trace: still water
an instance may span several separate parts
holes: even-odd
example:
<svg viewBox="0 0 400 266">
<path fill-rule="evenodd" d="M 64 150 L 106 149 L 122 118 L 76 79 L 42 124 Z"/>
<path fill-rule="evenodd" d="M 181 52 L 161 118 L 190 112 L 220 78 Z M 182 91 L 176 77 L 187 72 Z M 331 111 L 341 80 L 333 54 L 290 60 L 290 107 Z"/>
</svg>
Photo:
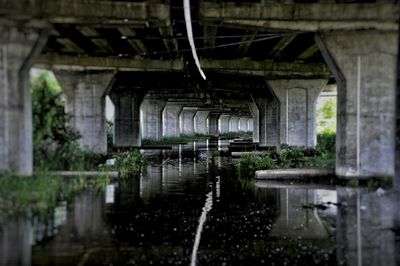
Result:
<svg viewBox="0 0 400 266">
<path fill-rule="evenodd" d="M 47 219 L 26 220 L 21 218 L 3 222 L 0 232 L 0 265 L 309 265 L 399 265 L 400 249 L 399 232 L 395 230 L 394 220 L 399 212 L 398 196 L 388 191 L 338 187 L 328 184 L 305 184 L 258 182 L 252 184 L 237 181 L 232 159 L 223 155 L 227 142 L 218 142 L 219 146 L 208 142 L 177 146 L 174 150 L 146 151 L 153 158 L 140 180 L 128 184 L 112 183 L 100 190 L 88 190 L 81 193 L 68 203 L 62 202 Z"/>
</svg>

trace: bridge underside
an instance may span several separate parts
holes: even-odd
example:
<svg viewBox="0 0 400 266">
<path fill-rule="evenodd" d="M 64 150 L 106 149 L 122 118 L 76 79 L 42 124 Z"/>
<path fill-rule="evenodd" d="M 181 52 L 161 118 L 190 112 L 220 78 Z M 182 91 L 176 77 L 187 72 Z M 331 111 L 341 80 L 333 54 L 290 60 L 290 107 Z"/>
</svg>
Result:
<svg viewBox="0 0 400 266">
<path fill-rule="evenodd" d="M 319 94 L 327 84 L 336 84 L 338 92 L 338 113 L 336 173 L 341 176 L 362 176 L 393 175 L 395 171 L 396 103 L 396 88 L 399 41 L 399 5 L 394 1 L 288 1 L 284 3 L 262 0 L 230 1 L 197 1 L 191 8 L 194 40 L 206 80 L 201 78 L 193 60 L 186 31 L 182 0 L 125 1 L 43 0 L 26 1 L 23 5 L 13 0 L 0 1 L 0 165 L 0 170 L 12 170 L 20 174 L 32 174 L 32 136 L 31 101 L 29 86 L 29 69 L 33 66 L 52 69 L 65 93 L 67 101 L 67 110 L 72 116 L 71 126 L 82 135 L 81 143 L 98 152 L 106 152 L 105 109 L 105 98 L 108 94 L 115 105 L 115 144 L 121 146 L 140 146 L 142 138 L 158 139 L 162 137 L 196 133 L 215 135 L 234 130 L 253 130 L 253 139 L 261 146 L 278 146 L 282 144 L 313 147 L 316 143 L 315 122 L 315 103 Z"/>
</svg>

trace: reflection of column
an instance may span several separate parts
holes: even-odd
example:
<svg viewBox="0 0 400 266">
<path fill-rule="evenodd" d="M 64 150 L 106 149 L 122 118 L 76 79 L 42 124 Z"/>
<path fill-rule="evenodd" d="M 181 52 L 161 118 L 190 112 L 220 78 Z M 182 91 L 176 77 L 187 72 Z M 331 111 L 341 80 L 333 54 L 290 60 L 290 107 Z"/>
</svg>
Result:
<svg viewBox="0 0 400 266">
<path fill-rule="evenodd" d="M 338 207 L 336 237 L 337 255 L 338 261 L 347 265 L 396 265 L 396 257 L 398 253 L 395 234 L 390 228 L 394 228 L 394 222 L 398 209 L 398 200 L 391 194 L 380 195 L 375 192 L 369 193 L 365 190 L 344 188 L 337 188 L 338 198 L 338 202 L 345 203 Z"/>
<path fill-rule="evenodd" d="M 178 137 L 180 134 L 179 116 L 181 111 L 183 107 L 181 104 L 173 103 L 167 103 L 163 111 L 163 136 L 172 137 Z"/>
<path fill-rule="evenodd" d="M 143 98 L 143 95 L 139 93 L 127 92 L 123 92 L 113 91 L 110 93 L 110 97 L 114 104 L 115 105 L 114 134 L 115 145 L 124 147 L 125 146 L 130 147 L 128 146 L 141 147 L 140 124 L 140 104 Z"/>
<path fill-rule="evenodd" d="M 271 232 L 271 236 L 287 236 L 291 238 L 316 239 L 328 238 L 328 234 L 321 222 L 315 209 L 303 208 L 303 205 L 316 204 L 316 190 L 298 189 L 282 189 L 279 198 L 280 214 L 272 228 Z"/>
<path fill-rule="evenodd" d="M 140 196 L 143 200 L 143 201 L 148 203 L 151 199 L 160 194 L 163 189 L 163 177 L 164 165 L 163 167 L 147 165 L 145 173 L 147 173 L 141 177 L 140 180 Z"/>
<path fill-rule="evenodd" d="M 114 75 L 114 71 L 73 71 L 59 70 L 54 72 L 55 75 L 66 96 L 66 111 L 71 117 L 70 124 L 75 131 L 79 132 L 81 137 L 78 141 L 80 145 L 88 147 L 90 150 L 101 153 L 107 153 L 107 148 L 105 106 L 105 98 L 107 93 L 107 89 L 111 86 Z"/>
<path fill-rule="evenodd" d="M 181 134 L 186 135 L 194 135 L 194 117 L 197 111 L 197 108 L 183 108 L 180 115 Z"/>
<path fill-rule="evenodd" d="M 324 58 L 335 77 L 338 93 L 337 124 L 336 173 L 341 176 L 379 176 L 386 175 L 393 176 L 395 160 L 395 146 L 396 132 L 395 127 L 397 79 L 398 74 L 397 65 L 399 50 L 399 30 L 381 32 L 372 30 L 362 31 L 337 31 L 327 34 L 323 34 L 321 38 L 317 38 L 317 42 Z"/>
<path fill-rule="evenodd" d="M 314 80 L 310 79 L 304 80 L 293 79 L 291 80 L 268 80 L 267 82 L 269 86 L 274 92 L 279 99 L 280 103 L 280 143 L 292 146 L 307 146 L 312 147 L 316 145 L 316 101 L 322 88 L 326 85 L 327 80 L 322 79 Z"/>
<path fill-rule="evenodd" d="M 236 116 L 232 116 L 229 121 L 229 132 L 238 132 L 239 130 L 239 121 L 240 117 Z"/>
<path fill-rule="evenodd" d="M 231 117 L 230 115 L 221 115 L 219 119 L 219 132 L 222 134 L 229 132 L 229 121 Z"/>
<path fill-rule="evenodd" d="M 208 133 L 208 127 L 207 121 L 210 111 L 204 111 L 198 110 L 194 118 L 195 128 L 195 132 L 196 134 L 200 134 L 207 135 Z"/>
<path fill-rule="evenodd" d="M 0 265 L 4 266 L 13 265 L 31 265 L 32 261 L 32 254 L 31 249 L 33 230 L 30 223 L 27 219 L 18 219 L 15 221 L 3 224 L 0 231 Z"/>
<path fill-rule="evenodd" d="M 162 99 L 151 98 L 151 96 L 145 96 L 142 102 L 140 107 L 141 123 L 142 138 L 147 139 L 160 140 L 162 136 L 162 114 L 165 104 L 166 106 L 166 101 Z"/>
</svg>

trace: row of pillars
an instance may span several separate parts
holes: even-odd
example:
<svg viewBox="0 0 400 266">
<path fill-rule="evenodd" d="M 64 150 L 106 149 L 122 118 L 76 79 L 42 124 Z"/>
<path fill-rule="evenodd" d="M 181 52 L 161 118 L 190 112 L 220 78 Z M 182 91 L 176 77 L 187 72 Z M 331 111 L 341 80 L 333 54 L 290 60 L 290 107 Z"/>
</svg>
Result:
<svg viewBox="0 0 400 266">
<path fill-rule="evenodd" d="M 361 31 L 335 31 L 321 34 L 316 40 L 324 58 L 335 77 L 338 87 L 338 125 L 336 147 L 336 173 L 341 176 L 363 176 L 394 175 L 395 166 L 396 108 L 397 67 L 399 42 L 398 30 L 384 31 L 371 30 Z M 0 171 L 12 170 L 17 174 L 32 174 L 32 113 L 29 83 L 29 70 L 45 45 L 48 35 L 48 29 L 43 29 L 36 25 L 23 27 L 9 25 L 1 27 L 0 50 Z M 285 84 L 296 83 L 292 80 L 268 81 L 271 92 L 263 95 L 253 95 L 253 102 L 250 107 L 254 121 L 253 125 L 254 139 L 262 145 L 275 145 L 279 143 L 298 144 L 304 146 L 315 144 L 314 123 L 315 119 L 314 102 L 317 93 L 312 89 L 320 86 L 289 85 L 284 89 Z M 63 73 L 57 77 L 65 91 L 68 103 L 67 109 L 74 114 L 71 123 L 83 134 L 81 143 L 103 150 L 105 143 L 104 108 L 105 95 L 113 79 L 113 73 L 108 72 L 86 73 L 72 74 Z M 133 126 L 141 120 L 136 110 L 125 110 L 123 106 L 118 106 L 121 114 L 118 119 L 130 122 L 120 124 L 116 131 L 135 130 L 140 127 Z M 144 121 L 143 128 L 151 128 L 150 124 L 157 119 L 152 117 Z M 136 97 L 119 99 L 130 107 L 129 101 L 136 102 Z M 300 100 L 303 105 L 295 105 Z"/>
</svg>

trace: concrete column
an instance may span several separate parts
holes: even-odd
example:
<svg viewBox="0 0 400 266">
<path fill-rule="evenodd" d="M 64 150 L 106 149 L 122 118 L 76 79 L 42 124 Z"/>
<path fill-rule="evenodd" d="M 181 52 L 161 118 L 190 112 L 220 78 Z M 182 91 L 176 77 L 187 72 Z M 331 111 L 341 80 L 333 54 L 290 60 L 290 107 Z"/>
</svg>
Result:
<svg viewBox="0 0 400 266">
<path fill-rule="evenodd" d="M 218 124 L 220 120 L 220 114 L 211 113 L 208 118 L 209 120 L 209 135 L 211 136 L 218 137 L 219 135 L 219 129 L 218 131 L 219 126 Z"/>
<path fill-rule="evenodd" d="M 255 106 L 251 104 L 251 109 L 255 109 L 256 106 L 258 110 L 258 122 L 254 123 L 254 128 L 256 128 L 257 123 L 259 138 L 259 147 L 273 146 L 280 147 L 279 128 L 279 102 L 276 98 L 271 95 L 252 95 Z"/>
<path fill-rule="evenodd" d="M 247 125 L 248 131 L 253 131 L 253 122 L 254 124 L 253 118 L 248 118 L 247 121 Z"/>
<path fill-rule="evenodd" d="M 246 117 L 240 117 L 239 120 L 239 131 L 246 131 L 247 133 L 248 129 L 248 118 Z"/>
<path fill-rule="evenodd" d="M 18 175 L 31 175 L 33 167 L 32 134 L 32 107 L 29 80 L 29 71 L 34 60 L 40 53 L 46 42 L 48 36 L 49 30 L 33 28 L 26 24 L 22 26 L 0 25 L 1 36 L 0 37 L 0 171 L 11 171 Z"/>
<path fill-rule="evenodd" d="M 149 95 L 146 95 L 143 100 L 140 106 L 141 130 L 142 135 L 142 139 L 147 139 L 160 140 L 163 135 L 162 130 L 163 129 L 162 116 L 163 110 L 166 104 L 166 100 L 163 99 L 153 98 Z"/>
<path fill-rule="evenodd" d="M 182 104 L 172 103 L 167 103 L 164 109 L 163 114 L 163 136 L 172 137 L 178 137 L 180 134 L 180 126 L 179 117 L 182 110 L 183 106 Z"/>
<path fill-rule="evenodd" d="M 207 121 L 210 111 L 206 111 L 198 110 L 194 118 L 195 128 L 195 133 L 198 134 L 202 134 L 207 135 L 209 131 L 208 129 L 208 125 Z"/>
<path fill-rule="evenodd" d="M 322 79 L 312 80 L 311 79 L 303 80 L 294 79 L 292 80 L 268 80 L 267 83 L 279 100 L 280 104 L 280 143 L 292 146 L 300 146 L 315 147 L 316 143 L 316 101 L 322 89 L 327 84 L 327 80 Z"/>
<path fill-rule="evenodd" d="M 80 145 L 86 147 L 91 150 L 98 153 L 107 153 L 107 147 L 105 109 L 105 98 L 107 94 L 107 89 L 110 88 L 115 73 L 112 71 L 75 71 L 59 70 L 54 72 L 57 79 L 66 96 L 66 111 L 71 117 L 69 123 L 73 130 L 77 131 L 82 136 L 78 141 Z"/>
<path fill-rule="evenodd" d="M 114 141 L 116 146 L 121 147 L 141 147 L 140 121 L 140 104 L 143 98 L 143 93 L 127 92 L 111 92 L 110 97 L 113 102 L 115 106 L 114 134 Z"/>
<path fill-rule="evenodd" d="M 221 133 L 221 134 L 229 132 L 229 121 L 231 117 L 231 115 L 221 115 L 219 119 L 219 133 Z"/>
<path fill-rule="evenodd" d="M 248 104 L 250 112 L 252 116 L 252 118 L 251 118 L 253 122 L 251 126 L 251 128 L 253 132 L 253 142 L 259 143 L 260 136 L 259 135 L 260 131 L 259 130 L 259 121 L 260 123 L 259 116 L 259 111 L 257 106 L 254 102 Z"/>
<path fill-rule="evenodd" d="M 335 77 L 337 83 L 338 97 L 338 126 L 336 144 L 337 159 L 336 164 L 336 175 L 349 177 L 356 176 L 370 176 L 393 175 L 395 162 L 395 125 L 396 79 L 398 74 L 396 68 L 398 53 L 398 31 L 384 32 L 369 30 L 370 31 L 334 32 L 317 37 L 316 40 L 324 57 Z"/>
<path fill-rule="evenodd" d="M 197 111 L 197 108 L 186 108 L 184 107 L 180 115 L 180 122 L 181 134 L 186 135 L 194 135 L 195 131 L 194 130 L 194 117 Z"/>
<path fill-rule="evenodd" d="M 239 121 L 240 117 L 236 116 L 232 116 L 229 121 L 229 132 L 238 132 L 239 130 Z"/>
</svg>

